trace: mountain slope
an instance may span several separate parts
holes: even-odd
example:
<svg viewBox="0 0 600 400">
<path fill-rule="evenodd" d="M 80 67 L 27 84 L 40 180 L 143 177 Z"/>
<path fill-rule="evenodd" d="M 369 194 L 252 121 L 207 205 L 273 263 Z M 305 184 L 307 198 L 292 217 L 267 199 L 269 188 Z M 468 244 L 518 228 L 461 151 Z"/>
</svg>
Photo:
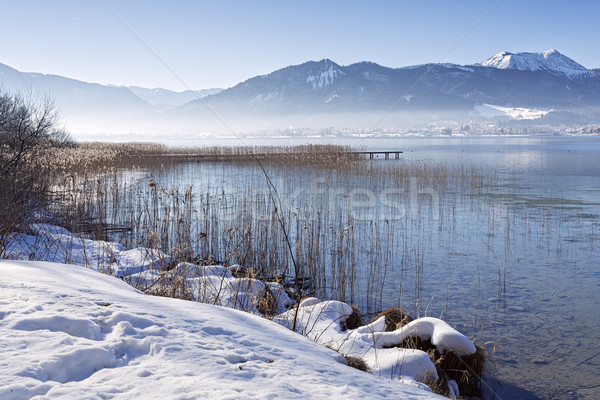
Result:
<svg viewBox="0 0 600 400">
<path fill-rule="evenodd" d="M 36 98 L 50 96 L 54 101 L 63 119 L 66 129 L 76 137 L 89 133 L 125 132 L 147 132 L 155 127 L 163 132 L 170 122 L 161 117 L 160 112 L 167 108 L 176 107 L 203 96 L 215 93 L 220 89 L 210 89 L 206 91 L 188 91 L 180 93 L 162 89 L 148 89 L 136 87 L 128 87 L 90 83 L 55 75 L 22 72 L 0 63 L 0 88 L 4 91 L 18 93 Z"/>
<path fill-rule="evenodd" d="M 558 75 L 566 76 L 570 78 L 577 77 L 589 73 L 586 68 L 555 50 L 550 50 L 540 53 L 530 53 L 526 52 L 520 53 L 501 52 L 493 56 L 481 64 L 486 67 L 490 67 L 502 69 L 509 69 L 527 71 L 546 71 Z"/>
<path fill-rule="evenodd" d="M 60 108 L 67 112 L 74 111 L 81 112 L 93 108 L 97 111 L 117 111 L 123 109 L 142 111 L 148 109 L 148 104 L 128 89 L 123 87 L 113 87 L 71 79 L 60 76 L 21 72 L 0 63 L 0 82 L 3 90 L 24 93 L 33 92 L 34 95 L 51 95 L 56 101 Z"/>
<path fill-rule="evenodd" d="M 220 93 L 202 100 L 193 102 L 186 108 L 190 109 L 201 102 L 217 109 L 251 113 L 314 112 L 368 111 L 385 109 L 393 106 L 408 110 L 446 108 L 451 109 L 469 107 L 469 103 L 458 96 L 450 95 L 430 86 L 426 80 L 419 81 L 420 70 L 396 70 L 365 62 L 343 67 L 327 59 L 316 62 L 312 61 L 302 64 L 288 67 L 275 71 L 270 74 L 252 78 Z M 432 65 L 432 69 L 445 68 Z"/>
<path fill-rule="evenodd" d="M 600 108 L 600 69 L 588 70 L 576 62 L 554 50 L 541 53 L 499 53 L 480 64 L 465 66 L 453 64 L 428 64 L 399 68 L 390 68 L 370 62 L 362 62 L 344 66 L 327 59 L 289 66 L 264 75 L 256 76 L 225 90 L 189 91 L 178 93 L 162 89 L 106 86 L 78 81 L 58 76 L 19 72 L 0 63 L 0 84 L 5 90 L 34 91 L 52 95 L 60 108 L 71 132 L 137 132 L 146 134 L 151 131 L 162 134 L 166 131 L 218 132 L 227 124 L 225 131 L 269 130 L 287 128 L 291 125 L 313 127 L 346 126 L 356 128 L 369 128 L 385 117 L 389 126 L 409 126 L 415 121 L 422 125 L 439 118 L 451 121 L 469 121 L 478 105 L 487 104 L 502 107 L 562 111 L 579 114 L 593 112 Z"/>
<path fill-rule="evenodd" d="M 186 90 L 181 92 L 177 92 L 161 88 L 148 89 L 136 86 L 129 86 L 128 88 L 141 99 L 154 106 L 161 107 L 173 107 L 180 106 L 192 101 L 211 95 L 218 93 L 223 90 L 218 88 L 198 90 Z"/>
</svg>

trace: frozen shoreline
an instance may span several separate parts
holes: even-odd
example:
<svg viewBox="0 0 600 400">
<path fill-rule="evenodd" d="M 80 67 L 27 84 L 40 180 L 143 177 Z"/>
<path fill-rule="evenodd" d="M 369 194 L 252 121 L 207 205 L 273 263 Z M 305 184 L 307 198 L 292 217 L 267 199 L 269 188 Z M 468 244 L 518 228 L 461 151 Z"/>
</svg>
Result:
<svg viewBox="0 0 600 400">
<path fill-rule="evenodd" d="M 183 263 L 168 272 L 163 271 L 169 260 L 167 256 L 151 249 L 141 248 L 126 250 L 119 244 L 81 238 L 59 227 L 38 223 L 34 227 L 35 235 L 19 234 L 12 238 L 8 256 L 15 259 L 30 259 L 82 265 L 113 276 L 142 288 L 152 288 L 156 285 L 167 283 L 176 276 L 184 276 L 186 285 L 197 289 L 193 298 L 211 310 L 214 304 L 237 309 L 260 315 L 259 304 L 267 292 L 274 294 L 275 321 L 290 328 L 296 308 L 285 309 L 293 304 L 279 283 L 266 284 L 253 279 L 234 277 L 229 269 L 219 266 L 205 266 Z M 304 301 L 299 307 L 296 330 L 320 344 L 338 351 L 336 361 L 346 364 L 342 355 L 364 359 L 372 373 L 396 384 L 406 383 L 419 393 L 426 393 L 424 384 L 438 380 L 436 368 L 426 353 L 420 350 L 386 346 L 398 346 L 408 337 L 415 335 L 433 343 L 441 353 L 452 351 L 459 355 L 473 354 L 476 350 L 470 340 L 440 320 L 433 318 L 421 318 L 394 332 L 387 332 L 384 318 L 357 329 L 343 329 L 343 323 L 353 312 L 347 304 L 335 301 L 322 302 L 314 298 Z M 72 319 L 72 314 L 52 311 L 49 316 L 43 305 L 36 305 L 28 311 L 35 316 L 19 316 L 11 311 L 4 315 L 7 323 L 16 318 L 16 322 L 9 323 L 9 330 L 42 331 L 60 332 L 90 340 L 106 337 L 114 330 L 114 325 L 103 329 L 100 320 L 103 314 L 97 308 L 91 319 L 85 316 Z M 41 262 L 12 263 L 3 261 L 2 273 L 14 274 L 13 280 L 21 280 L 20 284 L 29 292 L 38 290 L 42 287 L 25 283 L 19 267 L 39 271 L 40 276 L 50 276 L 55 273 L 53 292 L 73 289 L 72 283 L 62 285 L 70 280 L 90 279 L 98 281 L 98 288 L 115 278 L 79 267 Z M 73 380 L 69 372 L 61 372 L 53 367 L 46 367 L 42 364 L 25 366 L 16 374 L 43 381 L 69 382 Z M 100 361 L 88 368 L 90 377 L 99 369 L 120 367 L 122 363 L 117 356 L 101 352 Z M 129 286 L 141 299 L 135 299 L 134 304 L 141 305 L 147 298 L 160 302 L 156 296 L 145 296 Z M 67 351 L 68 345 L 57 356 L 54 349 L 46 349 L 51 360 L 77 350 Z M 215 332 L 223 330 L 225 326 L 240 325 L 233 319 L 212 327 Z M 78 292 L 93 295 L 96 285 L 84 284 Z M 140 315 L 137 310 L 123 329 L 138 329 L 133 321 Z M 82 353 L 63 362 L 78 364 L 81 357 L 90 358 Z M 451 380 L 448 386 L 450 394 L 458 394 L 458 386 Z M 262 329 L 272 331 L 273 322 L 260 318 L 266 324 Z M 15 337 L 14 332 L 5 332 L 4 337 Z M 194 307 L 195 302 L 186 302 L 188 309 Z M 114 304 L 116 300 L 105 300 L 103 304 Z M 69 278 L 60 279 L 64 272 Z M 45 282 L 44 291 L 51 285 Z M 74 275 L 83 270 L 81 277 Z M 301 336 L 287 330 L 295 337 Z M 13 347 L 10 341 L 5 347 Z M 69 339 L 70 347 L 75 344 Z M 280 326 L 273 332 L 280 332 Z M 41 285 L 43 281 L 34 281 Z"/>
</svg>

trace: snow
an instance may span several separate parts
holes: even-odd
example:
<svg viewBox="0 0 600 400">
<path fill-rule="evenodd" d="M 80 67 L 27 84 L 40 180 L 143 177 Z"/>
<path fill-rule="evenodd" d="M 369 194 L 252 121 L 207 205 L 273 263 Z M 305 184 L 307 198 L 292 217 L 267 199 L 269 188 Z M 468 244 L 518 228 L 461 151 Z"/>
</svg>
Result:
<svg viewBox="0 0 600 400">
<path fill-rule="evenodd" d="M 522 120 L 523 119 L 531 119 L 531 120 L 539 118 L 551 112 L 547 110 L 531 109 L 519 107 L 506 107 L 489 104 L 482 104 L 474 107 L 475 110 L 481 115 L 485 117 L 490 118 L 501 116 L 506 116 L 512 119 Z"/>
<path fill-rule="evenodd" d="M 458 69 L 465 72 L 474 72 L 474 70 L 472 67 L 449 63 L 442 63 L 437 65 L 450 69 Z"/>
<path fill-rule="evenodd" d="M 586 68 L 555 50 L 549 50 L 544 52 L 536 53 L 523 52 L 519 53 L 502 52 L 495 55 L 482 63 L 481 66 L 503 69 L 510 69 L 526 71 L 547 71 L 557 75 L 561 75 L 570 78 L 574 78 L 588 73 L 589 72 Z"/>
<path fill-rule="evenodd" d="M 331 85 L 341 76 L 346 74 L 339 69 L 334 67 L 333 63 L 327 62 L 325 63 L 326 69 L 316 74 L 309 75 L 306 80 L 307 83 L 310 83 L 313 89 L 319 88 L 320 89 L 329 85 Z"/>
<path fill-rule="evenodd" d="M 325 101 L 325 104 L 331 103 L 331 102 L 340 97 L 338 94 L 334 94 Z"/>
<path fill-rule="evenodd" d="M 284 96 L 285 91 L 285 87 L 282 87 L 280 91 L 279 88 L 276 88 L 272 91 L 266 94 L 259 94 L 252 98 L 250 101 L 253 105 L 266 103 L 275 98 Z"/>
<path fill-rule="evenodd" d="M 436 368 L 427 354 L 420 350 L 397 347 L 406 339 L 412 337 L 430 340 L 441 354 L 451 351 L 460 356 L 474 354 L 476 349 L 473 343 L 466 337 L 441 320 L 434 318 L 420 318 L 394 331 L 386 332 L 385 316 L 367 325 L 343 331 L 341 323 L 352 314 L 352 308 L 343 302 L 335 301 L 320 301 L 314 298 L 308 298 L 301 303 L 296 317 L 296 310 L 292 309 L 281 315 L 275 317 L 275 321 L 291 328 L 296 318 L 296 331 L 347 356 L 362 358 L 366 362 L 373 374 L 406 382 L 423 383 L 438 379 Z"/>
<path fill-rule="evenodd" d="M 0 346 L 3 356 L 0 360 L 0 399 L 26 399 L 36 396 L 51 398 L 316 398 L 324 399 L 371 398 L 399 398 L 426 399 L 441 398 L 420 388 L 349 368 L 339 354 L 262 317 L 224 307 L 176 299 L 144 295 L 119 279 L 81 266 L 35 261 L 0 261 L 2 277 L 0 295 Z M 332 303 L 330 317 L 347 312 L 346 305 Z M 409 367 L 424 360 L 410 353 L 406 356 Z M 321 307 L 316 302 L 309 307 Z"/>
<path fill-rule="evenodd" d="M 311 398 L 413 396 L 417 398 L 436 398 L 425 385 L 439 379 L 434 364 L 424 351 L 397 347 L 408 337 L 430 340 L 441 354 L 451 351 L 459 355 L 475 354 L 475 347 L 470 340 L 439 319 L 420 318 L 395 331 L 385 332 L 385 318 L 355 329 L 342 330 L 343 323 L 352 313 L 352 308 L 346 303 L 308 298 L 299 303 L 298 315 L 282 284 L 241 277 L 242 266 L 203 265 L 180 263 L 167 271 L 170 260 L 167 255 L 149 248 L 126 249 L 119 244 L 82 238 L 54 225 L 35 224 L 31 226 L 32 234 L 14 234 L 7 249 L 7 257 L 33 261 L 0 261 L 0 272 L 3 278 L 0 288 L 0 347 L 6 355 L 0 362 L 0 398 L 29 398 L 36 395 L 75 397 L 94 393 L 101 397 L 235 397 L 270 397 Z M 170 287 L 185 287 L 185 297 L 197 301 L 188 301 L 145 295 L 137 289 L 152 294 Z M 363 358 L 373 374 L 367 374 L 347 367 L 343 356 Z M 268 295 L 272 300 L 273 321 L 263 318 L 259 309 Z M 458 389 L 450 383 L 450 392 L 458 396 Z M 295 321 L 299 335 L 291 330 Z"/>
<path fill-rule="evenodd" d="M 89 266 L 103 272 L 109 272 L 118 277 L 124 277 L 147 271 L 158 270 L 170 262 L 170 258 L 161 252 L 154 249 L 141 247 L 129 250 L 125 250 L 122 245 L 117 243 L 87 239 L 70 233 L 66 229 L 46 224 L 32 224 L 31 228 L 34 234 L 15 234 L 7 247 L 6 258 L 50 261 Z"/>
</svg>

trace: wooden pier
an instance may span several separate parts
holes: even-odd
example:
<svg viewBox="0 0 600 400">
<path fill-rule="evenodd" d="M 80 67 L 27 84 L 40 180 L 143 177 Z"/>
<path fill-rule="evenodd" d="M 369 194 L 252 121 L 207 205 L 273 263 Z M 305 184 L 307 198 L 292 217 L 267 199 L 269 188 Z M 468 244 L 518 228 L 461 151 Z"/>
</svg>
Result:
<svg viewBox="0 0 600 400">
<path fill-rule="evenodd" d="M 393 154 L 395 159 L 400 159 L 400 154 L 404 152 L 402 151 L 397 150 L 393 151 L 364 151 L 352 152 L 350 153 L 357 154 L 362 154 L 369 155 L 369 159 L 374 159 L 374 156 L 379 154 L 383 154 L 385 159 L 389 161 L 391 155 Z"/>
<path fill-rule="evenodd" d="M 287 157 L 298 156 L 304 154 L 304 153 L 297 152 L 249 153 L 238 153 L 204 154 L 200 153 L 182 154 L 165 154 L 157 157 L 177 159 L 183 161 L 223 161 L 244 160 L 272 158 L 276 158 L 283 159 Z M 377 155 L 383 155 L 385 160 L 389 160 L 392 155 L 394 159 L 400 159 L 400 155 L 404 152 L 400 150 L 390 150 L 388 151 L 352 151 L 336 153 L 323 153 L 329 155 L 336 154 L 343 155 L 345 154 L 368 155 L 370 159 L 375 159 Z M 319 153 L 305 153 L 308 154 L 314 155 Z"/>
</svg>

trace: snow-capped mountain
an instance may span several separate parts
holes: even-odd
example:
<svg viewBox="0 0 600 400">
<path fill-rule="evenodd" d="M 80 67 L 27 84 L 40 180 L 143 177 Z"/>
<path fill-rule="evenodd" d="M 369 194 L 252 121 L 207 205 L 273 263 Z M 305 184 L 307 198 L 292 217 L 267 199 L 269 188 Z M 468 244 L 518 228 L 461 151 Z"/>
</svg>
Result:
<svg viewBox="0 0 600 400">
<path fill-rule="evenodd" d="M 556 51 L 552 50 L 541 53 L 500 53 L 480 64 L 465 66 L 453 64 L 428 64 L 394 69 L 367 62 L 341 66 L 330 60 L 312 61 L 278 70 L 267 75 L 257 76 L 203 100 L 202 105 L 193 101 L 184 108 L 190 112 L 208 105 L 218 112 L 239 115 L 245 113 L 253 114 L 312 113 L 374 111 L 425 111 L 472 110 L 476 105 L 489 104 L 504 107 L 521 107 L 541 109 L 568 109 L 600 105 L 600 76 Z"/>
<path fill-rule="evenodd" d="M 485 110 L 538 110 L 539 116 L 551 110 L 581 113 L 597 113 L 600 108 L 600 69 L 589 70 L 555 50 L 539 53 L 499 53 L 480 64 L 462 66 L 454 64 L 426 64 L 392 69 L 370 62 L 363 62 L 342 66 L 328 59 L 288 66 L 265 75 L 256 76 L 225 90 L 189 91 L 178 93 L 163 89 L 151 89 L 93 84 L 57 76 L 20 72 L 0 63 L 0 88 L 11 91 L 33 91 L 53 96 L 71 132 L 143 132 L 186 131 L 201 129 L 206 132 L 222 129 L 226 121 L 227 131 L 267 130 L 295 125 L 316 126 L 318 121 L 326 126 L 372 126 L 372 122 L 365 122 L 365 115 L 371 112 L 375 120 L 395 114 L 402 123 L 414 115 L 431 120 L 441 113 L 467 119 L 485 104 Z"/>
<path fill-rule="evenodd" d="M 525 52 L 518 53 L 502 52 L 495 55 L 484 61 L 481 65 L 488 67 L 526 71 L 546 71 L 558 75 L 565 76 L 571 78 L 578 77 L 589 72 L 586 68 L 569 58 L 560 53 L 556 50 L 552 49 L 544 52 L 535 53 Z"/>
</svg>

